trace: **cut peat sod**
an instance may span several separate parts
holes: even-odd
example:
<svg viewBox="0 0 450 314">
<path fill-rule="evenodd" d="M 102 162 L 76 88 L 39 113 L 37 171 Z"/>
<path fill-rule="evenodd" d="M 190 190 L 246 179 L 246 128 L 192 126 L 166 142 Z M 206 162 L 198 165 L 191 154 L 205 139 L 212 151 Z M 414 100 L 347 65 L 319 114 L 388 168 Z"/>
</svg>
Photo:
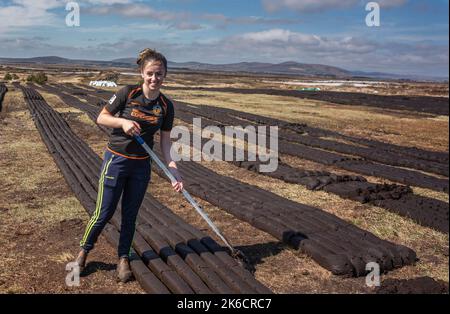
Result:
<svg viewBox="0 0 450 314">
<path fill-rule="evenodd" d="M 0 84 L 0 112 L 2 111 L 2 107 L 3 101 L 5 95 L 8 90 L 5 84 L 1 83 Z"/>
</svg>

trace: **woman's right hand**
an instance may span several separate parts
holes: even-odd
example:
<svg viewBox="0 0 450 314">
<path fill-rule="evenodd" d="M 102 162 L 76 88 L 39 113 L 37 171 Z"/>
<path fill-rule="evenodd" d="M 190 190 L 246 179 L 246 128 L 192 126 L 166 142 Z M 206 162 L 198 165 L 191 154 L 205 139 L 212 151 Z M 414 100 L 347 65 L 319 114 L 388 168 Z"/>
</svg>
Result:
<svg viewBox="0 0 450 314">
<path fill-rule="evenodd" d="M 139 135 L 140 135 L 141 129 L 141 128 L 138 122 L 130 120 L 124 119 L 124 120 L 122 123 L 122 128 L 125 133 L 130 136 Z"/>
</svg>

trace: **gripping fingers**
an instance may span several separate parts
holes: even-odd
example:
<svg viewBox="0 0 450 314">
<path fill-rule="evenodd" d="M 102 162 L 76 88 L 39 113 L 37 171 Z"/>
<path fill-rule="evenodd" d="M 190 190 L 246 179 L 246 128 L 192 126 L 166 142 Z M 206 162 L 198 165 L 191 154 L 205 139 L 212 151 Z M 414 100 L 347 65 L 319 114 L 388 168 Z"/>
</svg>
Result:
<svg viewBox="0 0 450 314">
<path fill-rule="evenodd" d="M 138 122 L 134 121 L 133 121 L 135 133 L 136 131 L 138 135 L 139 134 L 141 130 L 141 128 Z"/>
<path fill-rule="evenodd" d="M 140 129 L 139 125 L 134 124 L 126 133 L 131 136 L 138 135 L 140 135 Z"/>
<path fill-rule="evenodd" d="M 183 190 L 183 183 L 179 181 L 176 182 L 172 184 L 172 185 L 175 191 L 180 192 Z"/>
</svg>

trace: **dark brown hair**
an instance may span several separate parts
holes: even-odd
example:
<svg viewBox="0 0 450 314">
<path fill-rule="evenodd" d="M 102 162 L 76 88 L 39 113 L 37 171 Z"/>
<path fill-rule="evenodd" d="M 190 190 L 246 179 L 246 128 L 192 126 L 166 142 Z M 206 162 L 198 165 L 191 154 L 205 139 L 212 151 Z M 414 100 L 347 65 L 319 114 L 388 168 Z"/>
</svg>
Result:
<svg viewBox="0 0 450 314">
<path fill-rule="evenodd" d="M 155 50 L 148 48 L 146 48 L 140 52 L 136 62 L 138 65 L 140 71 L 142 72 L 148 62 L 157 61 L 163 64 L 165 69 L 166 75 L 168 70 L 167 65 L 167 60 L 164 55 L 163 55 Z"/>
</svg>

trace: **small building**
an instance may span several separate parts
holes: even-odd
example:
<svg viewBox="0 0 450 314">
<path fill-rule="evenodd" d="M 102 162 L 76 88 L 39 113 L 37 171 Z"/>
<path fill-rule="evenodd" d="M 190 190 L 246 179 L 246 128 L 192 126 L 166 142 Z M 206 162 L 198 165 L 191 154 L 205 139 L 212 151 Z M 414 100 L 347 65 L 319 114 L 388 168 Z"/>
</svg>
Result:
<svg viewBox="0 0 450 314">
<path fill-rule="evenodd" d="M 320 91 L 321 89 L 317 87 L 306 87 L 298 89 L 298 91 Z"/>
<path fill-rule="evenodd" d="M 117 87 L 117 84 L 115 82 L 109 81 L 90 81 L 89 86 L 104 87 Z"/>
</svg>

